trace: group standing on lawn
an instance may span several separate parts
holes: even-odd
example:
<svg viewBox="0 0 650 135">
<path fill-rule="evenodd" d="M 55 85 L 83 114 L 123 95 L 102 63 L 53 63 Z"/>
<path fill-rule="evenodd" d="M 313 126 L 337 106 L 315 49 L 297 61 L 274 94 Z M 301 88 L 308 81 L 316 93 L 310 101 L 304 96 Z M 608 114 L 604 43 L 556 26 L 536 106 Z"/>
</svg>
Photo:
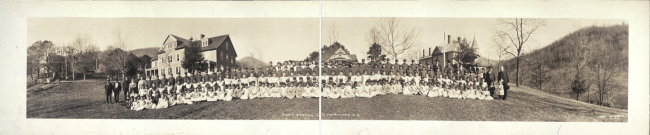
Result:
<svg viewBox="0 0 650 135">
<path fill-rule="evenodd" d="M 227 101 L 237 100 L 235 99 L 246 100 L 260 98 L 318 98 L 318 67 L 316 62 L 303 62 L 284 62 L 283 64 L 278 62 L 276 66 L 268 66 L 263 69 L 234 68 L 231 70 L 226 70 L 222 67 L 215 73 L 210 71 L 201 73 L 197 72 L 190 74 L 178 76 L 168 76 L 162 75 L 162 78 L 157 78 L 153 76 L 138 80 L 132 78 L 128 92 L 130 106 L 131 110 L 156 109 L 161 109 L 182 104 L 194 104 L 202 102 Z M 268 64 L 272 65 L 272 61 Z"/>
<path fill-rule="evenodd" d="M 497 77 L 490 75 L 492 67 L 489 67 L 488 73 L 479 68 L 473 67 L 465 68 L 461 65 L 453 66 L 449 63 L 445 68 L 441 68 L 437 61 L 435 65 L 417 63 L 414 59 L 409 63 L 404 59 L 402 63 L 398 64 L 400 60 L 395 60 L 395 63 L 389 63 L 389 60 L 365 63 L 363 59 L 361 63 L 327 62 L 322 66 L 322 72 L 321 81 L 323 82 L 322 97 L 334 99 L 339 98 L 346 98 L 359 97 L 370 98 L 374 96 L 389 94 L 420 95 L 430 97 L 445 97 L 459 99 L 493 100 L 494 90 L 498 90 L 496 94 L 499 95 L 499 99 L 505 100 L 505 95 L 508 88 L 509 90 L 507 75 L 501 66 L 501 71 Z"/>
<path fill-rule="evenodd" d="M 499 75 L 495 77 L 490 66 L 487 71 L 476 67 L 465 68 L 461 65 L 453 66 L 449 63 L 443 68 L 437 63 L 432 65 L 416 63 L 413 59 L 409 64 L 405 59 L 401 64 L 398 60 L 390 64 L 388 59 L 383 61 L 365 63 L 363 59 L 361 63 L 355 62 L 350 63 L 327 61 L 321 65 L 321 75 L 319 80 L 319 67 L 316 62 L 279 62 L 275 65 L 271 62 L 263 69 L 234 68 L 230 70 L 222 67 L 215 72 L 198 72 L 182 74 L 177 76 L 162 74 L 160 79 L 155 76 L 132 78 L 125 91 L 126 101 L 131 110 L 156 109 L 161 109 L 183 104 L 194 104 L 202 102 L 227 101 L 238 99 L 243 100 L 261 98 L 316 98 L 321 97 L 333 99 L 359 97 L 370 98 L 375 96 L 389 94 L 420 95 L 430 97 L 443 97 L 461 99 L 493 100 L 493 94 L 498 95 L 499 99 L 505 100 L 509 88 L 507 75 L 501 65 Z M 107 96 L 107 103 L 110 103 L 110 95 L 114 93 L 116 103 L 122 86 L 119 82 L 111 83 L 109 78 L 105 87 Z M 319 81 L 323 84 L 319 94 Z"/>
</svg>

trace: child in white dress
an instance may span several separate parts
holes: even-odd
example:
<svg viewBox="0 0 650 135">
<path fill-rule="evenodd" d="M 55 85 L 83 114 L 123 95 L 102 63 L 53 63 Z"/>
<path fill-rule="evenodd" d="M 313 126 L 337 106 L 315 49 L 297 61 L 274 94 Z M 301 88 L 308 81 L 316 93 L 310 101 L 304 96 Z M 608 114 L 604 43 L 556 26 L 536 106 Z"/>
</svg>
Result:
<svg viewBox="0 0 650 135">
<path fill-rule="evenodd" d="M 242 84 L 242 86 L 241 90 L 243 93 L 240 97 L 240 99 L 245 100 L 249 99 L 249 96 L 251 93 L 248 85 L 244 84 Z"/>
<path fill-rule="evenodd" d="M 412 86 L 411 88 L 411 82 L 406 82 L 403 89 L 403 95 L 412 95 L 411 90 Z"/>
<path fill-rule="evenodd" d="M 322 90 L 323 88 L 321 95 L 322 93 L 322 97 L 329 97 L 329 96 L 331 92 L 331 84 L 329 83 L 325 83 L 323 80 L 323 85 L 324 83 Z"/>
<path fill-rule="evenodd" d="M 433 81 L 433 82 L 429 84 L 435 84 L 431 86 L 431 92 L 430 90 L 427 96 L 430 97 L 438 97 L 441 92 L 440 91 L 440 85 L 437 81 Z"/>
<path fill-rule="evenodd" d="M 143 97 L 144 96 L 139 96 L 141 97 L 138 97 L 137 103 L 134 104 L 137 104 L 134 108 L 135 111 L 139 111 L 145 109 L 146 105 L 146 103 Z"/>
<path fill-rule="evenodd" d="M 429 91 L 431 91 L 431 90 L 427 82 L 423 81 L 419 84 L 421 84 L 421 89 L 419 94 L 423 96 L 428 96 Z"/>
<path fill-rule="evenodd" d="M 339 82 L 339 84 L 335 84 L 332 89 L 330 94 L 330 98 L 334 99 L 339 98 L 341 94 L 341 90 L 343 86 L 343 84 L 342 86 Z"/>
<path fill-rule="evenodd" d="M 233 94 L 232 83 L 231 85 L 227 85 L 226 88 L 226 93 L 224 99 L 226 101 L 231 101 L 233 99 L 232 94 Z"/>
<path fill-rule="evenodd" d="M 156 108 L 156 104 L 154 104 L 151 96 L 147 96 L 147 99 L 145 101 L 145 109 L 154 109 Z"/>
<path fill-rule="evenodd" d="M 483 96 L 483 100 L 492 100 L 495 99 L 491 96 L 489 91 L 488 90 L 488 84 L 484 82 L 483 83 L 483 79 L 481 79 L 481 89 L 483 94 L 482 98 Z"/>
<path fill-rule="evenodd" d="M 160 99 L 158 101 L 158 105 L 157 103 L 156 109 L 163 109 L 168 107 L 169 103 L 167 99 L 167 97 L 166 93 L 162 93 Z"/>
<path fill-rule="evenodd" d="M 205 100 L 210 101 L 218 101 L 218 98 L 216 94 L 216 91 L 214 91 L 214 87 L 208 87 L 207 97 L 206 97 L 207 99 Z"/>
</svg>

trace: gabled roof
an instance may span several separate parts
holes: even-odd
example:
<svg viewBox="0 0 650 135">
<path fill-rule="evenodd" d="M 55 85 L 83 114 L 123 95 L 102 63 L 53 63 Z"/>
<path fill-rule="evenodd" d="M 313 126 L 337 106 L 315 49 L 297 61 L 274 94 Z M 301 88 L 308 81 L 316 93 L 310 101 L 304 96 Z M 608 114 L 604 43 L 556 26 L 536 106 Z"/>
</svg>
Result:
<svg viewBox="0 0 650 135">
<path fill-rule="evenodd" d="M 442 53 L 442 52 L 444 48 L 445 47 L 440 46 L 436 46 L 434 49 L 434 52 L 433 50 L 432 55 L 438 54 Z"/>
<path fill-rule="evenodd" d="M 222 44 L 227 40 L 225 39 L 229 39 L 229 35 L 227 33 L 226 35 L 222 35 L 209 38 L 207 38 L 208 40 L 208 46 L 205 46 L 200 49 L 203 51 L 205 51 L 217 49 Z M 176 50 L 181 49 L 185 47 L 190 45 L 190 41 L 181 37 L 171 34 L 167 37 L 163 43 L 163 44 L 167 42 L 170 38 L 170 37 L 176 39 L 178 43 L 177 44 Z M 195 40 L 192 42 L 196 42 L 200 44 L 201 44 L 201 40 L 199 39 L 200 40 Z M 236 51 L 235 52 L 235 56 L 237 56 Z M 228 44 L 231 45 L 232 45 L 232 43 Z M 165 51 L 161 52 L 164 53 L 164 52 Z"/>
<path fill-rule="evenodd" d="M 210 50 L 218 48 L 225 40 L 226 42 L 226 39 L 230 37 L 229 36 L 228 34 L 224 35 L 214 37 L 208 38 L 207 37 L 208 41 L 208 46 L 202 47 L 202 50 Z M 197 41 L 200 42 L 200 41 L 201 40 Z"/>
</svg>

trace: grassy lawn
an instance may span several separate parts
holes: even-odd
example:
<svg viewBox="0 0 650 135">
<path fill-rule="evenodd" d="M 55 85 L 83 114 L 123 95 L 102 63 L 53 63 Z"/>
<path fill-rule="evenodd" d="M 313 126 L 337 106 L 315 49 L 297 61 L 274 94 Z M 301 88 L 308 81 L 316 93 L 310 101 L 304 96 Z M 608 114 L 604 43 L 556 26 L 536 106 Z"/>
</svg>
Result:
<svg viewBox="0 0 650 135">
<path fill-rule="evenodd" d="M 213 102 L 204 102 L 199 104 L 174 106 L 166 109 L 154 110 L 132 111 L 122 103 L 118 104 L 105 104 L 104 83 L 105 79 L 95 79 L 91 80 L 80 80 L 73 83 L 37 85 L 27 89 L 27 118 L 61 118 L 84 119 L 223 119 L 256 120 L 318 120 L 318 99 L 314 98 L 308 99 L 276 99 L 268 98 L 264 99 L 242 100 L 237 100 L 226 102 L 221 101 Z M 306 117 L 304 114 L 311 115 Z"/>
<path fill-rule="evenodd" d="M 430 120 L 453 121 L 537 121 L 560 122 L 627 122 L 627 110 L 604 107 L 555 96 L 534 89 L 517 87 L 513 87 L 508 92 L 508 99 L 504 101 L 500 100 L 485 101 L 481 100 L 471 100 L 440 98 L 431 98 L 418 95 L 407 96 L 403 95 L 390 95 L 377 96 L 372 98 L 326 99 L 322 99 L 322 119 L 356 120 Z M 620 116 L 623 118 L 611 118 L 607 116 Z"/>
</svg>

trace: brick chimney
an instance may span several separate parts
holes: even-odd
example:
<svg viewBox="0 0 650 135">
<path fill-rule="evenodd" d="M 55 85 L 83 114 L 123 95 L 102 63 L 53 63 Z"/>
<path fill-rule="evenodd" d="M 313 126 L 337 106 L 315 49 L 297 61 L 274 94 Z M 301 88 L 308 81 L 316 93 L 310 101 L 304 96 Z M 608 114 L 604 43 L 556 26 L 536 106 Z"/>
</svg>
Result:
<svg viewBox="0 0 650 135">
<path fill-rule="evenodd" d="M 423 49 L 423 54 L 422 52 L 424 58 L 425 56 L 425 49 Z"/>
<path fill-rule="evenodd" d="M 202 39 L 206 36 L 203 34 L 199 35 L 201 36 L 201 40 Z"/>
<path fill-rule="evenodd" d="M 458 37 L 458 38 L 457 42 L 460 43 L 461 39 L 461 37 Z"/>
<path fill-rule="evenodd" d="M 429 47 L 429 56 L 433 55 L 431 54 L 432 52 L 431 51 L 431 47 Z"/>
</svg>

